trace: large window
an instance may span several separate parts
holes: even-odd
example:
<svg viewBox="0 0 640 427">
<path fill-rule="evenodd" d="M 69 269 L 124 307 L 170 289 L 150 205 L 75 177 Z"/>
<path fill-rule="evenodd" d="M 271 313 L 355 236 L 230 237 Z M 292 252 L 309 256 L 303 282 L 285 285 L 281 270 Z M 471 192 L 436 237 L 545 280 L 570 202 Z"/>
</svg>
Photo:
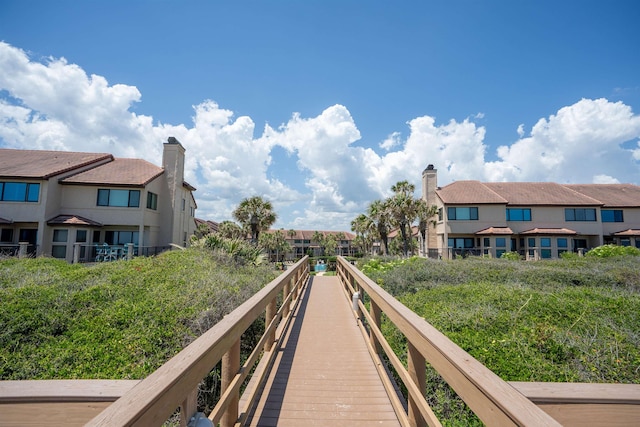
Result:
<svg viewBox="0 0 640 427">
<path fill-rule="evenodd" d="M 68 230 L 64 229 L 56 229 L 53 233 L 53 239 L 54 244 L 52 246 L 52 255 L 54 258 L 58 258 L 65 259 L 66 255 L 67 248 L 66 243 L 68 240 Z"/>
<path fill-rule="evenodd" d="M 565 221 L 596 221 L 596 209 L 592 208 L 565 208 Z"/>
<path fill-rule="evenodd" d="M 124 245 L 128 243 L 138 244 L 139 240 L 138 241 L 139 233 L 136 231 L 105 231 L 105 242 L 110 245 Z"/>
<path fill-rule="evenodd" d="M 13 229 L 5 228 L 4 228 L 0 230 L 0 242 L 11 243 L 13 242 Z"/>
<path fill-rule="evenodd" d="M 506 221 L 531 221 L 531 208 L 506 208 Z"/>
<path fill-rule="evenodd" d="M 478 207 L 448 207 L 447 211 L 448 219 L 451 220 L 478 220 Z"/>
<path fill-rule="evenodd" d="M 495 239 L 496 243 L 496 247 L 501 248 L 507 247 L 506 246 L 506 238 L 502 237 L 499 237 Z"/>
<path fill-rule="evenodd" d="M 126 190 L 104 189 L 99 189 L 98 192 L 97 205 L 100 206 L 125 207 L 139 207 L 140 199 L 140 190 Z"/>
<path fill-rule="evenodd" d="M 147 207 L 148 209 L 157 210 L 157 207 L 158 195 L 152 192 L 148 192 L 147 195 Z"/>
<path fill-rule="evenodd" d="M 602 222 L 624 222 L 623 215 L 623 211 L 621 210 L 603 210 L 605 209 L 601 210 L 601 214 Z"/>
<path fill-rule="evenodd" d="M 38 202 L 39 198 L 40 183 L 10 182 L 0 182 L 0 201 L 25 202 Z"/>
<path fill-rule="evenodd" d="M 449 238 L 448 241 L 449 247 L 454 248 L 465 248 L 469 249 L 474 247 L 474 239 L 472 238 Z"/>
</svg>

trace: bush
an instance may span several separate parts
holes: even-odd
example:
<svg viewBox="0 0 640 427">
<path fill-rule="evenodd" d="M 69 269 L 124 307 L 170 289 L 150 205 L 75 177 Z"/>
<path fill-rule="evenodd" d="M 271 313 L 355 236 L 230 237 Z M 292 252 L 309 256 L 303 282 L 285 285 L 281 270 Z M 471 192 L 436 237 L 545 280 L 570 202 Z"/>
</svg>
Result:
<svg viewBox="0 0 640 427">
<path fill-rule="evenodd" d="M 501 259 L 518 261 L 523 259 L 521 255 L 519 253 L 511 251 L 512 252 L 505 252 L 501 255 Z"/>
<path fill-rule="evenodd" d="M 640 256 L 640 249 L 630 246 L 621 246 L 609 244 L 607 245 L 599 246 L 587 252 L 585 256 L 604 258 L 618 256 Z"/>
</svg>

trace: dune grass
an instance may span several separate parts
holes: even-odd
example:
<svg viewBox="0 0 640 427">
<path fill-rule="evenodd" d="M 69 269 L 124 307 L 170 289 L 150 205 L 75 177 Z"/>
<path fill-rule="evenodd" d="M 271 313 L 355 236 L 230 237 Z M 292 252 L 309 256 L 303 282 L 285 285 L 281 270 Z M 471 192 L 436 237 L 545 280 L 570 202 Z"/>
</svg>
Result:
<svg viewBox="0 0 640 427">
<path fill-rule="evenodd" d="M 144 378 L 275 277 L 277 273 L 267 266 L 241 266 L 224 256 L 205 249 L 165 252 L 161 256 L 98 264 L 93 266 L 73 265 L 49 258 L 0 260 L 0 379 L 131 379 Z"/>
</svg>

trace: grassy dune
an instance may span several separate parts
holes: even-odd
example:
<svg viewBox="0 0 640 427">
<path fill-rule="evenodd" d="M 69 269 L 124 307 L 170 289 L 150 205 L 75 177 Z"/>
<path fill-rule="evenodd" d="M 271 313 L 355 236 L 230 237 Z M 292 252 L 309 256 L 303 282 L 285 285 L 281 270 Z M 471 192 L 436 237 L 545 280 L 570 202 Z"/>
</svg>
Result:
<svg viewBox="0 0 640 427">
<path fill-rule="evenodd" d="M 0 259 L 0 379 L 66 379 L 92 378 L 115 379 L 143 378 L 156 369 L 195 338 L 244 301 L 276 276 L 277 272 L 268 267 L 240 266 L 225 257 L 203 248 L 169 252 L 156 257 L 106 263 L 91 266 L 71 265 L 57 260 L 44 258 L 20 260 L 16 259 Z"/>
<path fill-rule="evenodd" d="M 586 258 L 533 262 L 473 258 L 445 261 L 417 259 L 388 263 L 373 261 L 362 267 L 369 276 L 503 379 L 509 381 L 640 383 L 640 257 Z M 447 420 L 446 425 L 475 425 L 480 422 L 470 415 L 434 370 L 428 369 L 428 396 L 437 413 Z M 385 332 L 397 354 L 406 360 L 406 341 L 392 325 L 385 324 Z"/>
</svg>

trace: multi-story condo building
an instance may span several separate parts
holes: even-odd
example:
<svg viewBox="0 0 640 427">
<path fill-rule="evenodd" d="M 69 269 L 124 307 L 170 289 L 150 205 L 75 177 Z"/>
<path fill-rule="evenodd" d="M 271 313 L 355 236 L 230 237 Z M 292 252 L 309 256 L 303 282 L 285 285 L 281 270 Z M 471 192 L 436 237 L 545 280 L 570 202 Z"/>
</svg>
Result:
<svg viewBox="0 0 640 427">
<path fill-rule="evenodd" d="M 82 260 L 92 260 L 103 245 L 125 248 L 133 244 L 136 252 L 145 253 L 151 248 L 165 247 L 171 244 L 186 246 L 196 227 L 194 219 L 196 204 L 193 193 L 196 189 L 184 181 L 185 149 L 175 138 L 170 137 L 163 150 L 163 166 L 159 167 L 141 159 L 116 158 L 110 154 L 51 151 L 0 149 L 0 247 L 8 248 L 15 247 L 21 242 L 28 242 L 32 253 L 73 261 L 74 255 Z"/>
<path fill-rule="evenodd" d="M 457 181 L 441 188 L 437 186 L 437 170 L 431 164 L 422 173 L 422 197 L 428 204 L 438 206 L 437 224 L 428 230 L 427 244 L 429 255 L 449 258 L 462 254 L 490 255 L 497 258 L 507 251 L 516 251 L 528 259 L 557 258 L 565 251 L 581 252 L 605 244 L 631 245 L 640 248 L 640 186 L 629 184 L 561 184 L 549 182 L 497 182 Z"/>
</svg>

